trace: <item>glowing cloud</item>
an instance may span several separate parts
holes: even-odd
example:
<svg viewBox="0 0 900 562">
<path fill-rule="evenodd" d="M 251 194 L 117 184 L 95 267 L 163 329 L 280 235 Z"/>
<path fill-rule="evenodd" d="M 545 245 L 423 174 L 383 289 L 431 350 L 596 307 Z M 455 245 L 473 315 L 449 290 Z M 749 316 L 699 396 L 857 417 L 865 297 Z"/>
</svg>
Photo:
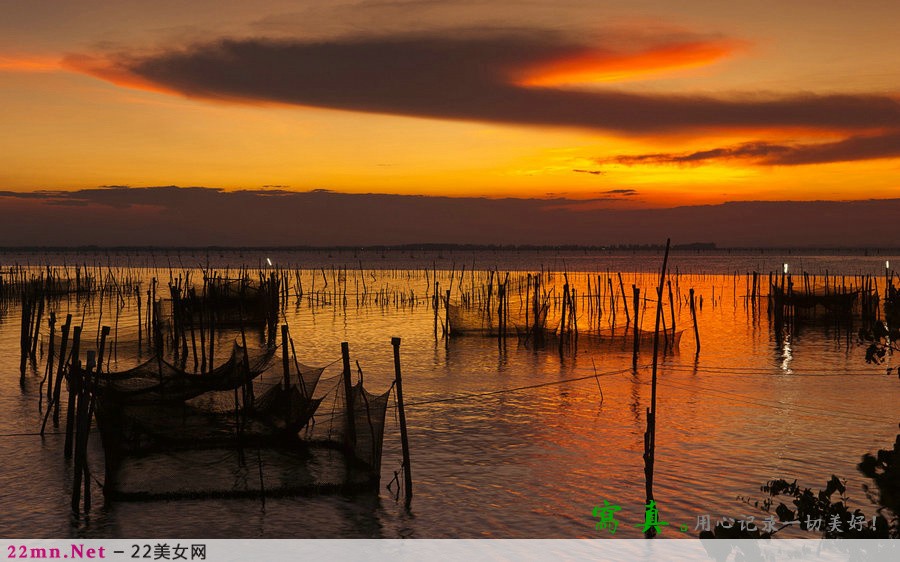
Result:
<svg viewBox="0 0 900 562">
<path fill-rule="evenodd" d="M 28 73 L 35 72 L 54 72 L 63 69 L 59 60 L 50 58 L 33 56 L 22 56 L 0 55 L 0 72 L 24 72 Z"/>
<path fill-rule="evenodd" d="M 539 64 L 526 70 L 518 83 L 524 86 L 544 87 L 571 84 L 617 82 L 642 79 L 662 74 L 709 65 L 733 53 L 739 44 L 734 41 L 717 40 L 713 41 L 692 41 L 652 46 L 635 52 L 618 52 L 602 50 L 587 50 L 568 57 Z"/>
</svg>

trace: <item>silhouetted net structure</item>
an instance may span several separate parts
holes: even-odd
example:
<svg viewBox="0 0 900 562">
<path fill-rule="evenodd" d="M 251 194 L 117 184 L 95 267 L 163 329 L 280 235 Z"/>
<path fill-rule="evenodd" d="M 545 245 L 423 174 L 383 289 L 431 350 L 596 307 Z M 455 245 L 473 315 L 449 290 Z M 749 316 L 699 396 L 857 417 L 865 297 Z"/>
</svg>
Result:
<svg viewBox="0 0 900 562">
<path fill-rule="evenodd" d="M 248 352 L 236 343 L 227 361 L 205 373 L 189 372 L 157 356 L 133 369 L 101 375 L 97 399 L 97 418 L 102 438 L 106 469 L 105 494 L 114 499 L 162 499 L 290 495 L 373 490 L 378 487 L 385 417 L 390 390 L 382 395 L 371 394 L 358 383 L 351 387 L 350 401 L 345 396 L 342 374 L 321 385 L 324 367 L 309 367 L 289 358 L 287 374 L 273 352 Z"/>
<path fill-rule="evenodd" d="M 448 318 L 452 335 L 497 336 L 501 330 L 500 313 L 496 310 L 481 306 L 468 307 L 454 304 L 450 304 L 448 308 Z M 510 313 L 505 329 L 507 333 L 512 334 L 530 328 L 533 322 L 530 318 L 527 323 L 524 312 L 518 311 Z M 540 326 L 545 325 L 547 313 L 546 309 L 542 309 L 542 314 L 537 321 Z"/>
<path fill-rule="evenodd" d="M 448 317 L 452 334 L 457 335 L 487 335 L 496 334 L 498 329 L 496 321 L 490 311 L 480 307 L 472 309 L 467 309 L 457 305 L 450 304 L 448 307 Z"/>
</svg>

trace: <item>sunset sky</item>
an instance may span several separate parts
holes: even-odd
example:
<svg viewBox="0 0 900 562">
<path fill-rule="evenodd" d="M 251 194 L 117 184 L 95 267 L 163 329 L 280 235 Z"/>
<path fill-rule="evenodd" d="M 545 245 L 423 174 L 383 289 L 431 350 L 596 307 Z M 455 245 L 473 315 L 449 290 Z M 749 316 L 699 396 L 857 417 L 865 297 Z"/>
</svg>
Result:
<svg viewBox="0 0 900 562">
<path fill-rule="evenodd" d="M 896 33 L 900 2 L 884 0 L 846 2 L 763 0 L 735 3 L 707 0 L 548 1 L 444 0 L 316 2 L 211 0 L 173 1 L 35 0 L 0 4 L 0 205 L 34 207 L 35 192 L 81 192 L 102 186 L 200 186 L 220 190 L 327 191 L 399 195 L 580 200 L 591 208 L 634 210 L 756 201 L 856 200 L 897 197 L 900 168 L 900 34 Z"/>
</svg>

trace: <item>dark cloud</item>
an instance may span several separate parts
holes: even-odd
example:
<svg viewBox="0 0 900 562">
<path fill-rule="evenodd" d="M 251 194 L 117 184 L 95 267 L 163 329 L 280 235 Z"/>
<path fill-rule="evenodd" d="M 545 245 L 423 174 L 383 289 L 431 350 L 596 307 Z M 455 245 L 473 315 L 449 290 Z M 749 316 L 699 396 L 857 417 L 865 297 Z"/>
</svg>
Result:
<svg viewBox="0 0 900 562">
<path fill-rule="evenodd" d="M 0 197 L 7 197 L 25 199 L 38 199 L 43 200 L 51 198 L 58 193 L 66 194 L 66 192 L 57 192 L 42 190 L 35 190 L 37 191 L 26 192 L 0 191 Z"/>
<path fill-rule="evenodd" d="M 65 199 L 58 198 L 54 199 L 47 199 L 44 204 L 51 205 L 61 206 L 76 207 L 84 207 L 90 205 L 87 201 L 75 199 Z"/>
<path fill-rule="evenodd" d="M 592 170 L 578 169 L 574 169 L 573 172 L 580 173 L 582 173 L 594 175 L 604 175 L 606 172 L 602 170 Z"/>
<path fill-rule="evenodd" d="M 729 160 L 741 160 L 763 165 L 789 166 L 900 157 L 900 133 L 890 133 L 881 135 L 863 136 L 856 136 L 833 142 L 813 144 L 781 144 L 762 142 L 743 143 L 739 145 L 685 153 L 653 153 L 634 155 L 622 155 L 606 158 L 598 158 L 597 162 L 603 164 L 614 163 L 628 165 L 657 164 L 698 165 L 712 161 Z"/>
<path fill-rule="evenodd" d="M 900 131 L 887 134 L 872 136 L 855 136 L 837 142 L 794 146 L 780 154 L 772 155 L 766 159 L 766 163 L 778 165 L 795 165 L 845 161 L 891 158 L 900 156 Z"/>
<path fill-rule="evenodd" d="M 443 243 L 567 245 L 573 244 L 658 243 L 668 237 L 680 240 L 707 240 L 723 246 L 876 246 L 894 243 L 900 199 L 845 202 L 745 202 L 663 209 L 617 209 L 637 192 L 629 189 L 608 190 L 587 201 L 561 198 L 545 199 L 499 199 L 331 193 L 326 191 L 306 192 L 230 191 L 201 187 L 181 188 L 170 186 L 148 188 L 88 189 L 71 192 L 0 192 L 0 239 L 5 246 L 149 245 L 162 246 L 309 246 Z"/>
<path fill-rule="evenodd" d="M 892 97 L 877 94 L 757 96 L 723 97 L 634 93 L 616 90 L 592 91 L 518 85 L 516 80 L 531 69 L 588 53 L 601 57 L 619 53 L 616 41 L 586 43 L 552 31 L 436 32 L 432 34 L 314 41 L 255 39 L 213 41 L 146 54 L 122 54 L 96 58 L 69 57 L 69 66 L 116 82 L 168 90 L 199 98 L 251 102 L 273 102 L 387 114 L 532 125 L 575 127 L 631 134 L 680 133 L 725 129 L 800 127 L 859 134 L 871 129 L 900 129 L 900 104 Z M 647 52 L 711 40 L 694 37 L 666 38 L 672 45 L 647 45 Z"/>
<path fill-rule="evenodd" d="M 758 142 L 752 142 L 730 147 L 718 148 L 694 152 L 678 153 L 653 153 L 634 155 L 621 155 L 604 159 L 597 159 L 601 163 L 614 163 L 628 165 L 653 164 L 698 164 L 712 160 L 741 159 L 753 159 L 758 160 L 770 157 L 774 154 L 781 154 L 792 149 L 787 146 Z"/>
<path fill-rule="evenodd" d="M 638 194 L 637 190 L 633 189 L 614 189 L 606 191 L 600 193 L 603 195 L 613 195 L 630 196 L 634 196 Z"/>
</svg>

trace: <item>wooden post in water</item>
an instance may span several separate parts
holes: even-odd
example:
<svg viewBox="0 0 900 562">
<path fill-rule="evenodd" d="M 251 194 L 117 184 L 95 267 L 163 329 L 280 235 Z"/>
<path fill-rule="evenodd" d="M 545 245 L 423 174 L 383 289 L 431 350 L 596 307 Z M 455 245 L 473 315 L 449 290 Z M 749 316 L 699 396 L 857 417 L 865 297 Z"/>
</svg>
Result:
<svg viewBox="0 0 900 562">
<path fill-rule="evenodd" d="M 673 293 L 671 285 L 671 280 L 667 280 L 668 293 L 671 316 L 671 326 L 673 346 L 674 347 L 675 336 L 676 328 L 676 323 L 674 301 Z"/>
<path fill-rule="evenodd" d="M 141 296 L 139 292 L 135 292 L 135 298 L 137 306 L 137 323 L 138 335 L 138 351 L 140 352 L 142 341 L 142 331 L 141 308 Z"/>
<path fill-rule="evenodd" d="M 245 407 L 248 403 L 252 409 L 255 402 L 255 396 L 253 379 L 250 376 L 250 371 L 249 358 L 244 318 L 244 303 L 246 295 L 245 282 L 243 274 L 240 281 L 241 285 L 239 297 L 239 320 L 241 336 L 241 343 L 243 350 L 243 360 L 242 364 L 244 369 L 245 377 L 242 387 L 243 391 L 242 396 Z M 289 378 L 285 387 L 286 392 L 289 388 Z M 275 319 L 277 323 L 277 311 Z M 290 408 L 288 406 L 288 418 Z"/>
<path fill-rule="evenodd" d="M 531 292 L 532 274 L 528 272 L 527 277 L 526 287 L 525 306 L 525 316 L 526 338 L 530 325 L 529 320 L 529 310 L 531 307 Z"/>
<path fill-rule="evenodd" d="M 451 290 L 447 288 L 445 295 L 445 315 L 446 337 L 446 345 L 449 346 L 449 338 L 451 330 L 449 319 L 450 298 Z"/>
<path fill-rule="evenodd" d="M 40 333 L 40 325 L 44 308 L 44 297 L 43 290 L 39 290 L 37 294 L 38 304 L 37 315 L 34 322 L 33 331 L 33 335 L 30 340 L 31 347 L 30 348 L 29 355 L 32 361 L 36 361 L 37 346 Z"/>
<path fill-rule="evenodd" d="M 75 417 L 76 411 L 76 398 L 80 390 L 80 384 L 78 381 L 78 376 L 70 376 L 70 384 L 68 396 L 68 401 L 66 417 L 66 432 L 64 448 L 64 457 L 67 459 L 72 458 Z M 73 331 L 72 352 L 72 366 L 78 365 L 80 370 L 80 364 L 78 359 L 79 355 L 80 335 L 82 330 L 82 326 L 76 326 Z"/>
<path fill-rule="evenodd" d="M 30 346 L 29 341 L 31 326 L 31 302 L 25 289 L 23 290 L 21 298 L 21 314 L 20 337 L 20 382 L 24 384 L 28 351 Z"/>
<path fill-rule="evenodd" d="M 700 340 L 697 322 L 695 303 L 695 296 L 694 289 L 690 288 L 689 292 L 690 298 L 690 310 L 692 318 L 695 338 L 696 344 L 696 356 L 699 356 L 700 350 Z"/>
<path fill-rule="evenodd" d="M 405 504 L 407 509 L 409 509 L 413 493 L 412 490 L 412 480 L 408 438 L 407 427 L 404 405 L 402 387 L 402 381 L 400 361 L 400 350 L 401 338 L 397 337 L 393 337 L 391 341 L 393 347 L 398 411 L 400 427 L 404 474 L 405 496 Z"/>
<path fill-rule="evenodd" d="M 616 303 L 615 299 L 614 290 L 611 277 L 607 277 L 609 298 L 610 299 L 611 321 L 611 327 L 615 330 L 616 320 Z M 623 299 L 626 298 L 623 292 Z"/>
<path fill-rule="evenodd" d="M 59 422 L 59 414 L 61 395 L 61 388 L 66 358 L 66 353 L 71 325 L 72 315 L 67 313 L 66 321 L 61 330 L 60 359 L 59 357 L 56 379 L 54 384 L 53 405 L 53 414 L 54 426 L 58 426 Z M 46 426 L 46 416 L 44 423 Z M 49 408 L 47 414 L 49 416 Z M 42 433 L 44 429 L 42 425 Z"/>
<path fill-rule="evenodd" d="M 638 322 L 638 316 L 640 293 L 640 289 L 634 285 L 632 285 L 633 293 L 633 302 L 635 314 L 635 320 L 633 330 L 633 369 L 637 370 L 639 347 L 639 342 L 640 338 Z M 626 332 L 627 334 L 627 327 Z"/>
<path fill-rule="evenodd" d="M 285 429 L 290 428 L 291 407 L 290 376 L 290 372 L 288 348 L 288 326 L 284 323 L 281 327 L 282 347 L 282 354 L 283 378 L 285 394 Z M 299 369 L 298 376 L 300 376 Z M 246 349 L 245 356 L 246 358 Z"/>
<path fill-rule="evenodd" d="M 153 330 L 153 335 L 158 354 L 162 354 L 162 342 L 160 341 L 161 337 L 158 323 L 156 305 L 156 279 L 154 276 L 151 281 L 151 290 L 147 293 L 150 300 L 148 304 L 148 317 L 152 316 L 152 320 L 148 319 Z"/>
<path fill-rule="evenodd" d="M 351 459 L 355 456 L 356 437 L 353 398 L 352 392 L 350 359 L 348 342 L 341 342 L 341 349 L 343 364 L 343 384 L 345 395 L 347 423 L 347 433 L 345 446 L 347 453 Z"/>
<path fill-rule="evenodd" d="M 90 512 L 92 499 L 91 494 L 90 473 L 87 461 L 87 446 L 91 423 L 94 413 L 96 396 L 105 353 L 106 340 L 110 332 L 109 326 L 102 326 L 96 373 L 92 375 L 89 358 L 89 367 L 83 378 L 87 386 L 83 389 L 87 400 L 87 411 L 79 430 L 83 436 L 81 438 L 81 451 L 82 469 L 84 476 L 84 512 Z"/>
<path fill-rule="evenodd" d="M 630 314 L 628 309 L 627 300 L 624 291 L 624 286 L 621 274 L 620 272 L 617 272 L 618 280 L 620 285 L 620 289 L 623 299 L 623 306 L 625 311 L 626 317 L 626 323 L 630 323 Z M 635 303 L 635 309 L 634 307 L 635 315 L 636 320 L 637 318 L 637 303 Z"/>
<path fill-rule="evenodd" d="M 182 289 L 181 279 L 179 275 L 179 289 L 177 293 L 178 297 L 178 319 L 177 323 L 181 339 L 182 361 L 182 366 L 186 365 L 188 350 L 186 332 L 187 309 L 185 303 L 187 292 Z M 176 348 L 178 344 L 176 340 Z"/>
<path fill-rule="evenodd" d="M 566 332 L 567 310 L 567 306 L 569 297 L 569 287 L 568 283 L 564 283 L 561 310 L 561 315 L 558 338 L 560 356 L 563 352 L 564 341 L 568 336 Z"/>
<path fill-rule="evenodd" d="M 193 289 L 188 293 L 189 297 L 188 304 L 189 302 L 189 309 L 186 315 L 190 323 L 191 343 L 193 358 L 193 370 L 197 372 L 198 366 L 198 360 L 194 318 L 196 299 L 194 298 Z"/>
<path fill-rule="evenodd" d="M 497 327 L 498 348 L 502 348 L 503 331 L 504 301 L 504 286 L 498 283 L 498 304 Z"/>
<path fill-rule="evenodd" d="M 286 392 L 290 389 L 290 374 L 288 348 L 288 326 L 284 323 L 281 327 L 283 364 L 283 370 L 284 388 Z"/>
<path fill-rule="evenodd" d="M 146 293 L 147 297 L 146 306 L 146 329 L 148 345 L 148 350 L 152 348 L 152 339 L 154 336 L 152 330 L 152 320 L 151 320 L 153 311 L 152 308 L 152 302 L 151 289 L 148 288 Z"/>
<path fill-rule="evenodd" d="M 652 373 L 651 384 L 651 406 L 648 412 L 647 429 L 645 436 L 645 450 L 644 454 L 646 487 L 646 504 L 649 505 L 653 499 L 653 481 L 655 458 L 655 432 L 657 417 L 657 380 L 659 345 L 659 332 L 662 315 L 662 297 L 670 243 L 668 238 L 657 291 L 657 306 L 653 345 Z M 646 538 L 652 538 L 657 534 L 652 527 L 645 532 Z"/>
<path fill-rule="evenodd" d="M 75 433 L 75 451 L 73 485 L 71 501 L 71 508 L 73 513 L 78 514 L 80 501 L 83 472 L 82 448 L 81 443 L 83 436 L 83 419 L 86 415 L 85 388 L 85 377 L 81 367 L 81 361 L 74 359 L 70 371 L 70 396 L 74 396 L 77 400 L 75 421 L 77 426 Z M 95 360 L 95 352 L 89 351 L 87 361 L 87 373 L 93 369 Z M 67 426 L 67 445 L 69 445 L 69 426 Z"/>
<path fill-rule="evenodd" d="M 47 386 L 46 392 L 48 412 L 52 402 L 53 392 L 53 373 L 55 342 L 55 312 L 51 311 L 49 319 L 49 333 L 50 335 L 48 347 L 48 356 L 46 364 L 46 372 Z"/>
<path fill-rule="evenodd" d="M 439 283 L 436 281 L 434 281 L 434 291 L 432 301 L 434 316 L 434 336 L 436 342 L 438 339 L 438 322 L 439 288 Z"/>
<path fill-rule="evenodd" d="M 205 291 L 204 292 L 204 298 L 198 311 L 199 324 L 198 329 L 200 333 L 200 359 L 201 363 L 200 368 L 200 373 L 205 373 L 207 361 L 206 347 L 205 343 L 206 339 L 206 329 L 204 321 L 204 317 L 208 303 Z"/>
</svg>

